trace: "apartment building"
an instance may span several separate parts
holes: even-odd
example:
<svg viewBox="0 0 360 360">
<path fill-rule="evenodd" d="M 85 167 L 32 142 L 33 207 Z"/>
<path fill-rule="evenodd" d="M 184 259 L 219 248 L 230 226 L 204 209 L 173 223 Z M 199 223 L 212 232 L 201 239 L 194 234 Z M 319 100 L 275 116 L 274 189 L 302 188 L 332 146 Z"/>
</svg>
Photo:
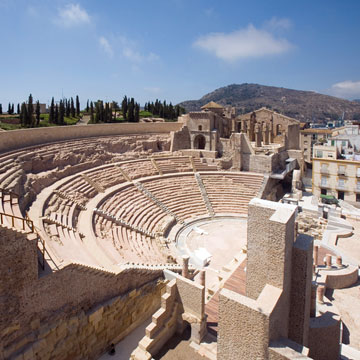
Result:
<svg viewBox="0 0 360 360">
<path fill-rule="evenodd" d="M 337 146 L 321 145 L 313 145 L 313 158 L 312 162 L 313 166 L 312 175 L 312 191 L 314 195 L 319 196 L 322 194 L 335 196 L 336 198 L 353 202 L 360 202 L 360 155 L 354 154 L 346 158 L 342 157 Z"/>
</svg>

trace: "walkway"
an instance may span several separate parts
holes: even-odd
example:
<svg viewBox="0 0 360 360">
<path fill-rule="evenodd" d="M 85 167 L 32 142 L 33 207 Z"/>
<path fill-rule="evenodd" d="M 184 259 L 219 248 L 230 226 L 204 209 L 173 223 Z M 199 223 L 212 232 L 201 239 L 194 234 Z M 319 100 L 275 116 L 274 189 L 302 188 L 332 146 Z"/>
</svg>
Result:
<svg viewBox="0 0 360 360">
<path fill-rule="evenodd" d="M 246 264 L 246 259 L 236 269 L 225 283 L 224 288 L 231 290 L 245 296 L 246 270 L 245 272 Z M 218 316 L 218 311 L 219 293 L 221 289 L 219 289 L 205 306 L 205 312 L 208 316 L 207 321 L 207 326 L 209 333 L 213 334 L 213 335 L 217 336 Z"/>
<path fill-rule="evenodd" d="M 80 117 L 80 120 L 75 124 L 78 125 L 87 125 L 89 123 L 90 119 L 90 115 L 84 115 L 84 117 L 83 115 L 81 119 Z"/>
</svg>

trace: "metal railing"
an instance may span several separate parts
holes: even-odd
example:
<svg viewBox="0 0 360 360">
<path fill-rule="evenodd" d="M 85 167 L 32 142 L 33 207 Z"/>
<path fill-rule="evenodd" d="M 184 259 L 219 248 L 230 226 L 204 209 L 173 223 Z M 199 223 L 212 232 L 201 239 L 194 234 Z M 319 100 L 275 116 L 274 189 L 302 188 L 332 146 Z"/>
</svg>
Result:
<svg viewBox="0 0 360 360">
<path fill-rule="evenodd" d="M 34 231 L 34 225 L 32 220 L 23 218 L 24 217 L 19 217 L 12 214 L 9 214 L 0 212 L 0 223 L 3 225 L 7 225 L 7 222 L 5 222 L 6 217 L 11 219 L 11 226 L 15 228 L 19 228 L 19 227 L 15 225 L 15 221 L 18 220 L 20 220 L 22 224 L 22 226 L 21 230 L 26 231 L 26 224 L 30 229 L 29 233 L 33 233 Z"/>
</svg>

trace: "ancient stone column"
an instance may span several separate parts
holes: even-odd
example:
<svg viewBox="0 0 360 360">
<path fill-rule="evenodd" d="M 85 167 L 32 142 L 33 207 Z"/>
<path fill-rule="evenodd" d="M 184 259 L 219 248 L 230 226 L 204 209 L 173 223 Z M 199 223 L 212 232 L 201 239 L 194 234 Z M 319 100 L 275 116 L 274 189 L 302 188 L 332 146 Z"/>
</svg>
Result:
<svg viewBox="0 0 360 360">
<path fill-rule="evenodd" d="M 255 127 L 255 144 L 256 142 L 255 146 L 257 147 L 261 147 L 261 128 L 259 124 L 256 124 Z"/>
<path fill-rule="evenodd" d="M 273 119 L 271 119 L 269 129 L 269 142 L 272 143 L 273 143 L 274 138 L 273 135 Z"/>
<path fill-rule="evenodd" d="M 267 131 L 267 124 L 264 122 L 262 125 L 262 135 L 263 145 L 269 145 Z"/>
<path fill-rule="evenodd" d="M 201 270 L 200 273 L 200 285 L 204 286 L 205 288 L 205 270 Z"/>
<path fill-rule="evenodd" d="M 242 123 L 241 130 L 242 133 L 247 133 L 248 128 L 247 126 L 247 122 L 246 120 L 242 120 L 241 123 Z"/>
<path fill-rule="evenodd" d="M 189 256 L 185 255 L 183 256 L 182 257 L 183 261 L 182 268 L 182 276 L 186 278 L 190 277 L 189 276 L 189 266 L 188 268 L 189 260 Z"/>
<path fill-rule="evenodd" d="M 311 294 L 310 311 L 310 317 L 315 317 L 316 315 L 316 301 L 317 289 L 317 285 L 314 283 L 312 283 L 311 288 Z"/>
<path fill-rule="evenodd" d="M 251 115 L 250 120 L 250 132 L 251 138 L 250 136 L 250 141 L 254 141 L 255 139 L 255 133 L 256 119 L 256 115 L 254 111 Z"/>
<path fill-rule="evenodd" d="M 267 123 L 265 123 L 265 145 L 269 145 L 271 142 L 270 137 L 270 133 L 269 124 Z"/>
<path fill-rule="evenodd" d="M 314 246 L 314 263 L 317 267 L 318 265 L 318 260 L 319 246 L 315 245 L 317 246 Z"/>
<path fill-rule="evenodd" d="M 342 258 L 341 256 L 337 256 L 336 261 L 336 265 L 338 268 L 342 268 L 343 266 L 342 262 Z"/>
<path fill-rule="evenodd" d="M 320 285 L 317 288 L 317 302 L 322 303 L 320 304 L 324 303 L 325 287 L 326 286 Z"/>
<path fill-rule="evenodd" d="M 325 263 L 326 263 L 326 267 L 330 269 L 332 265 L 332 258 L 331 254 L 326 254 L 326 258 Z"/>
</svg>

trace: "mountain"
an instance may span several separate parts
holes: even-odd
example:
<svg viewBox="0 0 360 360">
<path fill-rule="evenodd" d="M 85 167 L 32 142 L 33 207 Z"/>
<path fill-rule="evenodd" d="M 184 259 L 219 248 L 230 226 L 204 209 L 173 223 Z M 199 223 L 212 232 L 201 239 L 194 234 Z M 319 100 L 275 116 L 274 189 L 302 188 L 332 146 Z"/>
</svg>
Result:
<svg viewBox="0 0 360 360">
<path fill-rule="evenodd" d="M 301 121 L 311 120 L 309 121 L 322 122 L 328 120 L 335 120 L 341 118 L 343 114 L 345 119 L 352 119 L 360 120 L 360 103 L 355 101 L 350 101 L 310 91 L 304 91 L 288 89 L 285 88 L 244 83 L 239 85 L 235 84 L 220 88 L 204 96 L 198 100 L 185 101 L 179 104 L 184 107 L 187 111 L 199 111 L 201 107 L 210 101 L 214 101 L 222 105 L 230 105 L 236 107 L 238 114 L 246 113 L 262 107 L 266 107 Z"/>
</svg>

